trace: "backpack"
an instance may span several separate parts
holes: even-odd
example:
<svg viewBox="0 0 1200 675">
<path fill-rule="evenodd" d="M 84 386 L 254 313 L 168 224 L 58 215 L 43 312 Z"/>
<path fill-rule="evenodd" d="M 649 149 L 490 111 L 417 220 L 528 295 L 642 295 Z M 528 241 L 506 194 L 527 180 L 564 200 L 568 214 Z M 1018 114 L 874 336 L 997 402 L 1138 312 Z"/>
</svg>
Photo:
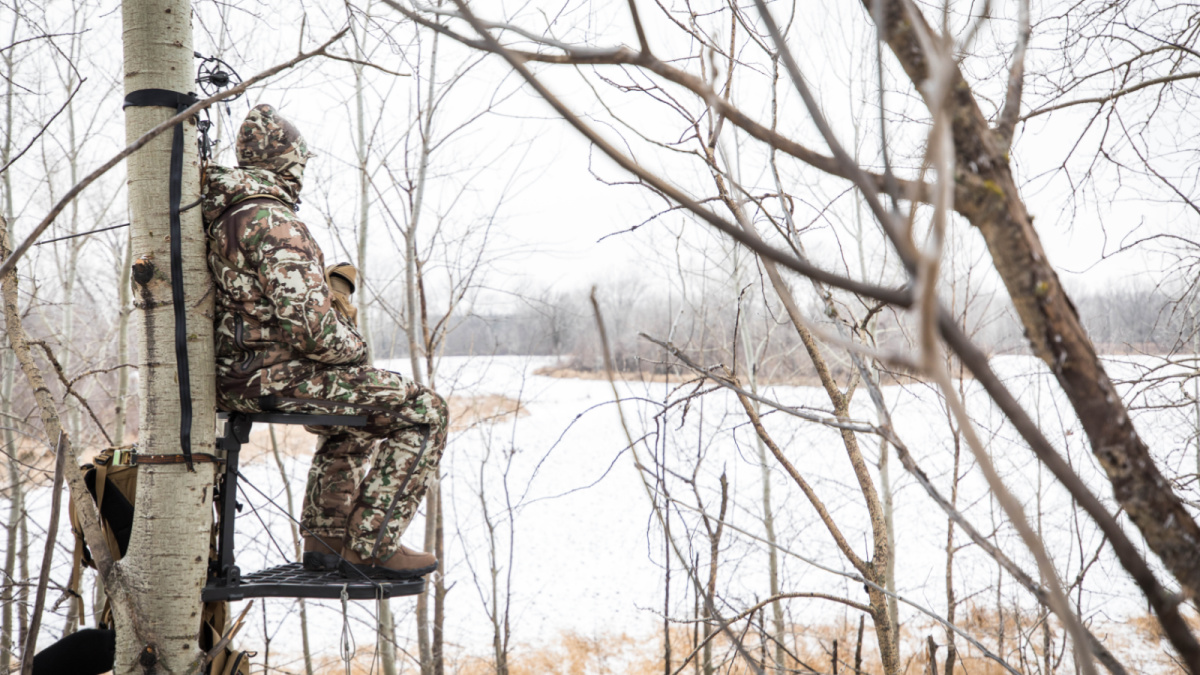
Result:
<svg viewBox="0 0 1200 675">
<path fill-rule="evenodd" d="M 96 506 L 100 516 L 100 526 L 109 550 L 116 561 L 123 557 L 129 536 L 128 526 L 124 521 L 126 513 L 132 523 L 132 506 L 136 499 L 137 465 L 126 460 L 133 455 L 132 446 L 106 449 L 95 458 L 94 463 L 82 466 L 89 489 L 93 489 Z M 83 568 L 96 568 L 82 530 L 80 508 L 72 494 L 68 510 L 71 528 L 75 536 L 75 546 L 71 574 L 68 584 L 70 602 L 77 603 L 78 616 L 83 617 L 83 604 L 79 589 Z M 229 622 L 229 610 L 227 601 L 203 603 L 199 648 L 208 652 L 224 635 Z M 233 649 L 231 642 L 213 658 L 205 673 L 209 675 L 250 675 L 250 660 L 256 653 Z M 111 605 L 106 597 L 99 621 L 102 627 L 110 627 L 113 622 Z M 210 558 L 215 548 L 215 535 L 210 547 Z M 228 637 L 233 638 L 237 630 Z"/>
</svg>

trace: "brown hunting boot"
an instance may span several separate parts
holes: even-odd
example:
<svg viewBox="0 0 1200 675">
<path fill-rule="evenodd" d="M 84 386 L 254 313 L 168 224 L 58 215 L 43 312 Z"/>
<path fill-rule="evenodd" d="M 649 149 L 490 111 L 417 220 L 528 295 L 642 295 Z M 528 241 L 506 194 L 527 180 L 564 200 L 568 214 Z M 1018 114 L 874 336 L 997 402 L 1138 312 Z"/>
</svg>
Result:
<svg viewBox="0 0 1200 675">
<path fill-rule="evenodd" d="M 302 563 L 304 569 L 312 571 L 330 571 L 338 569 L 343 551 L 343 543 L 341 537 L 333 538 L 322 537 L 310 534 L 303 537 L 303 552 Z"/>
<path fill-rule="evenodd" d="M 418 578 L 437 570 L 438 562 L 433 554 L 414 551 L 402 545 L 399 551 L 384 561 L 374 558 L 364 558 L 359 555 L 349 546 L 344 547 L 343 556 L 346 564 L 352 569 L 345 571 L 350 574 L 364 573 L 370 576 L 383 576 L 395 579 L 409 579 Z"/>
</svg>

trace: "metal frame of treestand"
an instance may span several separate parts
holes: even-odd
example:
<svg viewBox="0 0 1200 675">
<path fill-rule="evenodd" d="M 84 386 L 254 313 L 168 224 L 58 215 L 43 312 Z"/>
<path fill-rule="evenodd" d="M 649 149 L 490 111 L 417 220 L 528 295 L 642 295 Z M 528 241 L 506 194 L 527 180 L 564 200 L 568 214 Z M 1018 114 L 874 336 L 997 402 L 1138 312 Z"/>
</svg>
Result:
<svg viewBox="0 0 1200 675">
<path fill-rule="evenodd" d="M 220 412 L 217 419 L 223 423 L 222 433 L 217 442 L 218 449 L 224 450 L 224 468 L 215 497 L 218 507 L 217 559 L 210 563 L 208 582 L 202 590 L 202 600 L 206 602 L 262 597 L 319 598 L 338 599 L 344 592 L 349 599 L 364 600 L 414 595 L 424 592 L 426 584 L 424 578 L 398 580 L 365 573 L 356 568 L 322 571 L 306 571 L 298 561 L 243 575 L 235 563 L 234 540 L 237 513 L 241 505 L 237 503 L 238 479 L 241 475 L 238 469 L 238 459 L 242 444 L 248 442 L 252 427 L 255 422 L 313 426 L 365 426 L 366 418 L 362 416 L 270 412 L 260 413 Z"/>
</svg>

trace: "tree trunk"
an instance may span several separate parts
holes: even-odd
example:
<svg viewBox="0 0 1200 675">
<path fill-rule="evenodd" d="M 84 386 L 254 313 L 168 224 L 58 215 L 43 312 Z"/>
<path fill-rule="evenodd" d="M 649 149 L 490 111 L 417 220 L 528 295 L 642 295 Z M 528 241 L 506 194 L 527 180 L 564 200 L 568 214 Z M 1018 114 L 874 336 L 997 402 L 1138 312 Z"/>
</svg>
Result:
<svg viewBox="0 0 1200 675">
<path fill-rule="evenodd" d="M 0 620 L 0 673 L 9 673 L 13 643 L 13 617 L 14 583 L 16 568 L 19 530 L 18 519 L 23 517 L 22 491 L 20 466 L 17 460 L 18 453 L 11 415 L 11 396 L 15 375 L 16 363 L 11 351 L 6 351 L 3 360 L 3 388 L 0 392 L 0 412 L 4 413 L 3 425 L 4 448 L 8 455 L 10 514 L 7 527 L 4 573 L 7 580 L 0 598 L 3 616 Z M 3 59 L 5 67 L 7 86 L 5 98 L 5 127 L 4 142 L 0 156 L 0 162 L 7 164 L 11 156 L 12 148 L 14 85 L 14 47 L 4 51 Z M 10 171 L 4 171 L 1 178 L 4 191 L 3 215 L 8 223 L 13 223 L 13 203 Z M 14 2 L 11 33 L 9 40 L 10 46 L 16 42 L 19 6 Z"/>
<path fill-rule="evenodd" d="M 434 616 L 432 630 L 432 641 L 431 654 L 433 662 L 433 675 L 444 675 L 444 636 L 446 584 L 444 572 L 435 575 L 434 586 Z M 437 508 L 432 516 L 435 522 L 434 545 L 434 553 L 443 566 L 445 565 L 444 527 L 440 469 L 439 476 L 429 490 L 433 493 Z"/>
<path fill-rule="evenodd" d="M 369 325 L 369 305 L 367 275 L 368 249 L 369 199 L 368 150 L 365 131 L 365 107 L 363 97 L 363 65 L 354 65 L 357 136 L 357 158 L 359 162 L 359 223 L 357 236 L 358 302 L 358 327 L 368 350 L 368 360 L 373 356 Z M 363 61 L 360 42 L 355 40 L 355 58 Z M 370 8 L 369 2 L 365 13 L 369 16 Z"/>
<path fill-rule="evenodd" d="M 425 383 L 420 361 L 420 337 L 425 333 L 421 321 L 418 281 L 418 249 L 416 239 L 422 208 L 429 161 L 431 125 L 435 106 L 434 88 L 436 81 L 436 64 L 438 49 L 438 36 L 435 32 L 432 38 L 427 100 L 420 110 L 424 118 L 419 124 L 421 143 L 416 183 L 411 208 L 410 218 L 405 238 L 406 284 L 409 356 L 414 380 L 421 384 Z M 418 598 L 416 612 L 419 651 L 422 675 L 433 675 L 433 660 L 430 633 L 428 591 Z M 426 516 L 425 551 L 431 550 L 434 539 L 436 525 L 433 516 L 434 500 L 433 489 L 426 496 Z"/>
<path fill-rule="evenodd" d="M 132 241 L 127 239 L 117 272 L 119 293 L 118 337 L 116 361 L 118 366 L 129 363 L 128 334 L 129 319 L 132 309 L 130 305 L 131 297 L 130 289 L 132 258 Z M 113 440 L 116 445 L 124 445 L 126 432 L 127 401 L 129 393 L 129 367 L 120 367 L 118 371 L 118 383 L 114 416 L 115 418 Z"/>
<path fill-rule="evenodd" d="M 0 610 L 2 614 L 0 621 L 0 673 L 7 674 L 10 670 L 13 642 L 13 608 L 18 537 L 18 520 L 22 518 L 23 502 L 21 474 L 15 435 L 12 430 L 11 400 L 16 364 L 11 351 L 6 351 L 3 360 L 3 383 L 0 387 L 0 410 L 3 416 L 4 451 L 7 455 L 7 465 L 9 484 L 9 516 L 6 529 L 6 546 L 4 564 L 4 573 L 6 581 L 0 594 Z"/>
<path fill-rule="evenodd" d="M 169 170 L 172 136 L 168 131 L 128 158 L 128 194 L 134 262 L 134 314 L 139 330 L 139 453 L 156 455 L 180 453 L 180 404 L 177 380 L 172 283 L 184 283 L 191 390 L 193 404 L 192 451 L 211 452 L 214 446 L 215 408 L 211 286 L 199 208 L 182 212 L 183 279 L 171 279 L 169 243 Z M 197 464 L 194 473 L 183 464 L 144 465 L 139 470 L 134 528 L 126 557 L 121 562 L 133 597 L 143 612 L 137 619 L 147 644 L 136 639 L 129 622 L 118 616 L 115 674 L 183 673 L 198 655 L 199 599 L 205 576 L 212 515 L 213 464 Z M 154 88 L 186 93 L 194 87 L 190 0 L 124 0 L 123 7 L 125 92 Z M 184 122 L 182 205 L 188 205 L 200 198 L 195 121 Z M 131 107 L 125 110 L 127 142 L 131 142 L 175 113 L 166 107 Z"/>
</svg>

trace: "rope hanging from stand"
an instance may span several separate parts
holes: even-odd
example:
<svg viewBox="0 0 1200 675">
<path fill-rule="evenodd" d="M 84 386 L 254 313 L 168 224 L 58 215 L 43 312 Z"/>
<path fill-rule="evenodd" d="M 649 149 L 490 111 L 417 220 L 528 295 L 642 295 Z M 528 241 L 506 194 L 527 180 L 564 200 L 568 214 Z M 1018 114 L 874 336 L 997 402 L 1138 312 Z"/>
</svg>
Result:
<svg viewBox="0 0 1200 675">
<path fill-rule="evenodd" d="M 191 449 L 192 405 L 187 342 L 186 311 L 184 295 L 182 262 L 181 203 L 184 142 L 183 135 L 183 123 L 178 123 L 173 130 L 172 147 L 169 172 L 170 232 L 170 262 L 175 331 L 175 347 L 180 403 L 180 447 L 189 471 L 194 471 Z M 199 100 L 192 92 L 187 94 L 161 89 L 143 89 L 126 94 L 123 107 L 171 107 L 178 114 Z"/>
</svg>

